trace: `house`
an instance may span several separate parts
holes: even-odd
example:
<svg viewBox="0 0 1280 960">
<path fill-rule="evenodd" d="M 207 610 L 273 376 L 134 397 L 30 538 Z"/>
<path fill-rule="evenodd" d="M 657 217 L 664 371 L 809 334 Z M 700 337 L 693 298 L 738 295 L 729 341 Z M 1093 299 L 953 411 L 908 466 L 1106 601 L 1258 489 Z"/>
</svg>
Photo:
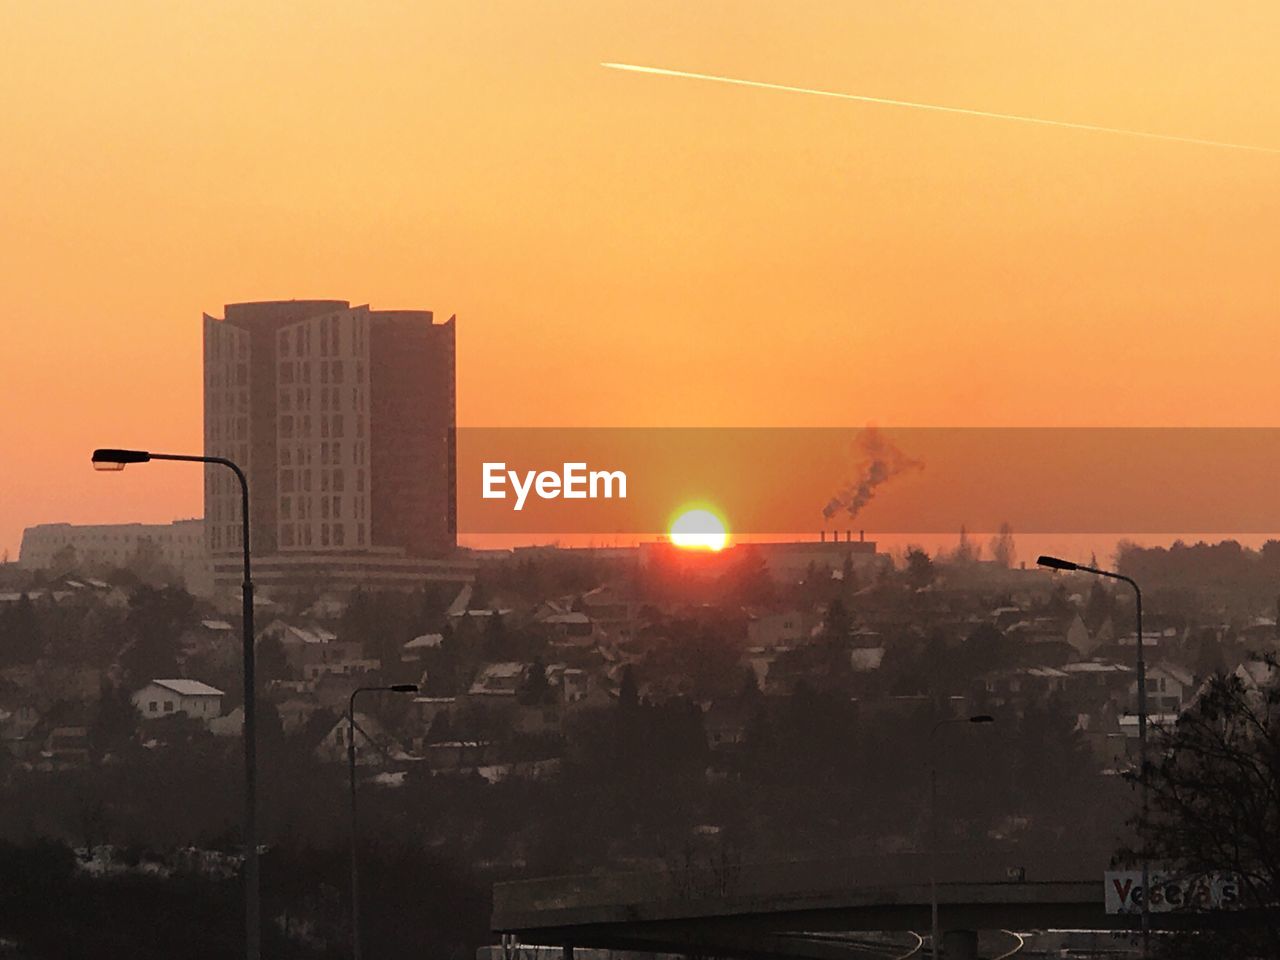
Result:
<svg viewBox="0 0 1280 960">
<path fill-rule="evenodd" d="M 432 633 L 418 636 L 408 641 L 402 645 L 401 661 L 407 663 L 421 661 L 426 651 L 439 649 L 443 645 L 444 639 L 443 635 L 438 633 Z"/>
<path fill-rule="evenodd" d="M 1194 698 L 1196 687 L 1192 673 L 1184 668 L 1168 662 L 1162 662 L 1149 667 L 1146 672 L 1147 709 L 1149 714 L 1160 714 L 1177 715 Z M 1133 707 L 1136 711 L 1137 697 L 1137 679 L 1130 686 Z"/>
<path fill-rule="evenodd" d="M 561 674 L 560 683 L 563 702 L 567 704 L 577 703 L 585 700 L 590 690 L 590 675 L 584 670 L 573 668 L 565 668 Z"/>
<path fill-rule="evenodd" d="M 291 624 L 281 619 L 276 619 L 259 636 L 273 635 L 277 637 L 283 649 L 291 671 L 295 675 L 303 675 L 311 679 L 320 672 L 312 668 L 316 665 L 347 662 L 364 658 L 363 645 L 357 641 L 341 640 L 331 629 L 315 624 Z"/>
<path fill-rule="evenodd" d="M 205 723 L 221 715 L 223 691 L 196 680 L 184 679 L 155 679 L 132 695 L 132 703 L 145 719 L 154 719 L 177 713 L 184 713 Z"/>
<path fill-rule="evenodd" d="M 558 648 L 591 648 L 595 643 L 596 632 L 594 623 L 586 613 L 578 611 L 552 614 L 544 618 L 542 623 L 553 631 L 554 637 L 551 641 L 552 646 Z"/>
<path fill-rule="evenodd" d="M 357 678 L 365 674 L 378 671 L 381 667 L 381 660 L 359 657 L 337 658 L 320 662 L 307 663 L 303 669 L 304 680 L 313 683 L 328 676 Z"/>
<path fill-rule="evenodd" d="M 354 738 L 356 750 L 356 761 L 358 765 L 378 765 L 414 759 L 386 731 L 378 721 L 370 715 L 357 711 L 354 717 Z M 347 716 L 342 716 L 334 724 L 316 747 L 314 753 L 321 760 L 331 762 L 346 761 L 348 757 L 349 737 L 349 722 Z"/>
<path fill-rule="evenodd" d="M 186 629 L 182 639 L 182 646 L 189 652 L 198 652 L 229 645 L 239 645 L 241 632 L 229 620 L 214 618 L 205 618 L 193 627 Z"/>
<path fill-rule="evenodd" d="M 275 707 L 285 733 L 293 733 L 303 729 L 312 715 L 320 709 L 320 704 L 314 697 L 306 694 L 288 696 L 276 703 Z"/>
<path fill-rule="evenodd" d="M 493 761 L 495 754 L 493 743 L 481 740 L 453 740 L 427 744 L 424 748 L 424 757 L 429 768 L 433 770 L 446 771 L 458 771 L 470 769 Z"/>
<path fill-rule="evenodd" d="M 784 612 L 752 616 L 747 622 L 747 646 L 755 648 L 775 648 L 781 646 L 793 646 L 807 639 L 816 623 L 814 615 L 805 611 L 792 610 Z"/>
<path fill-rule="evenodd" d="M 514 695 L 524 681 L 527 670 L 525 664 L 513 661 L 486 664 L 481 670 L 473 682 L 468 692 L 471 696 L 484 695 Z"/>
<path fill-rule="evenodd" d="M 603 585 L 587 592 L 581 596 L 581 607 L 597 627 L 608 633 L 625 638 L 630 638 L 635 620 L 635 604 L 631 595 L 613 585 Z"/>
<path fill-rule="evenodd" d="M 456 710 L 457 702 L 456 697 L 445 697 L 420 695 L 413 698 L 413 708 L 417 715 L 418 721 L 424 730 L 429 730 L 440 715 L 448 717 Z"/>
<path fill-rule="evenodd" d="M 559 638 L 590 637 L 593 631 L 593 622 L 586 612 L 570 610 L 545 612 L 534 619 L 548 626 Z"/>
<path fill-rule="evenodd" d="M 1098 644 L 1090 634 L 1078 612 L 1064 617 L 1037 617 L 1019 620 L 1005 629 L 1006 635 L 1019 640 L 1022 644 L 1039 648 L 1035 656 L 1043 658 L 1045 663 L 1051 659 L 1059 665 L 1092 655 Z M 1052 648 L 1054 652 L 1050 654 L 1043 652 Z"/>
<path fill-rule="evenodd" d="M 1076 709 L 1088 712 L 1095 712 L 1107 703 L 1119 704 L 1126 699 L 1133 669 L 1127 665 L 1103 659 L 1093 659 L 1063 665 L 1060 669 L 1067 677 L 1065 693 Z"/>
<path fill-rule="evenodd" d="M 753 705 L 739 698 L 716 701 L 705 706 L 703 712 L 703 723 L 708 745 L 715 749 L 741 745 L 746 740 L 746 734 L 753 712 Z"/>
<path fill-rule="evenodd" d="M 887 650 L 883 645 L 874 647 L 858 647 L 849 651 L 851 669 L 856 673 L 864 673 L 873 672 L 879 669 Z"/>
<path fill-rule="evenodd" d="M 1038 702 L 1065 691 L 1070 675 L 1060 669 L 1050 666 L 1037 666 L 998 670 L 987 673 L 983 678 L 983 688 L 995 704 Z"/>
</svg>

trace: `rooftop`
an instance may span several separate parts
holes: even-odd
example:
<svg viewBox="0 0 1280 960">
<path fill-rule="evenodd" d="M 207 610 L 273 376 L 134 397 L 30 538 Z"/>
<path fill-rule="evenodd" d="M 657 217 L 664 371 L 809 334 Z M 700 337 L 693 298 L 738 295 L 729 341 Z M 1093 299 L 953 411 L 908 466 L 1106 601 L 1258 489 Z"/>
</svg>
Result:
<svg viewBox="0 0 1280 960">
<path fill-rule="evenodd" d="M 187 679 L 153 679 L 152 683 L 184 696 L 223 696 L 223 691 L 199 681 Z"/>
</svg>

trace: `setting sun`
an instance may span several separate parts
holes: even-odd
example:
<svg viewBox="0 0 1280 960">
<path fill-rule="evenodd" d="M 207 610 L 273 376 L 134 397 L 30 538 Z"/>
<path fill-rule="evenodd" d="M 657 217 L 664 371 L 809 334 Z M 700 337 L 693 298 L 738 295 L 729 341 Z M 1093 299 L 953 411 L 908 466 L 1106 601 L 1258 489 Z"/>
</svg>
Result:
<svg viewBox="0 0 1280 960">
<path fill-rule="evenodd" d="M 708 509 L 690 509 L 681 513 L 671 525 L 669 534 L 671 542 L 678 547 L 686 549 L 703 549 L 713 551 L 719 551 L 727 545 L 728 535 L 724 522 Z"/>
</svg>

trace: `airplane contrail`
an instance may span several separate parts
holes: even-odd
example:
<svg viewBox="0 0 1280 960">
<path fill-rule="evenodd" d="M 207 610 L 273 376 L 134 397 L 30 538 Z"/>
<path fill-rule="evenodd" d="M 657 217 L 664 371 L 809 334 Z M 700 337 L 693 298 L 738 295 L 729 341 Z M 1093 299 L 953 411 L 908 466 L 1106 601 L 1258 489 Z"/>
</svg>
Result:
<svg viewBox="0 0 1280 960">
<path fill-rule="evenodd" d="M 1280 148 L 1235 143 L 1075 122 L 884 98 L 751 80 L 615 62 L 601 62 L 601 66 L 609 69 L 680 78 L 701 80 L 740 86 L 811 95 L 844 100 L 1009 121 L 1195 145 L 1273 154 L 1280 153 Z"/>
</svg>

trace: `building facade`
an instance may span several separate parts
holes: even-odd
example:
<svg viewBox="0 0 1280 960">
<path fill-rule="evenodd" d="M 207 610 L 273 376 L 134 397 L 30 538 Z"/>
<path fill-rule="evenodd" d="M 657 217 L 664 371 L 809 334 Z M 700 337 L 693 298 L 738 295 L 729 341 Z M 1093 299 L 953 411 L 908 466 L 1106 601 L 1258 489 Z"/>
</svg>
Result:
<svg viewBox="0 0 1280 960">
<path fill-rule="evenodd" d="M 221 716 L 223 691 L 199 681 L 187 679 L 158 679 L 152 681 L 134 693 L 131 698 L 135 707 L 144 719 L 156 719 L 178 713 L 206 722 Z"/>
<path fill-rule="evenodd" d="M 47 569 L 64 556 L 74 560 L 72 569 L 79 571 L 128 566 L 147 554 L 181 574 L 190 589 L 200 593 L 210 576 L 204 521 L 197 519 L 187 519 L 166 523 L 84 524 L 54 523 L 35 525 L 24 530 L 19 557 L 20 566 L 27 569 Z"/>
<path fill-rule="evenodd" d="M 452 556 L 456 547 L 455 384 L 455 320 L 436 324 L 430 311 L 378 311 L 332 299 L 229 304 L 222 319 L 204 315 L 205 454 L 230 458 L 244 468 L 251 491 L 250 532 L 257 578 L 267 582 L 334 580 L 383 585 L 377 580 L 466 579 L 466 572 Z M 240 489 L 233 474 L 211 465 L 205 475 L 206 525 L 215 574 L 222 583 L 238 583 L 241 545 Z"/>
</svg>

